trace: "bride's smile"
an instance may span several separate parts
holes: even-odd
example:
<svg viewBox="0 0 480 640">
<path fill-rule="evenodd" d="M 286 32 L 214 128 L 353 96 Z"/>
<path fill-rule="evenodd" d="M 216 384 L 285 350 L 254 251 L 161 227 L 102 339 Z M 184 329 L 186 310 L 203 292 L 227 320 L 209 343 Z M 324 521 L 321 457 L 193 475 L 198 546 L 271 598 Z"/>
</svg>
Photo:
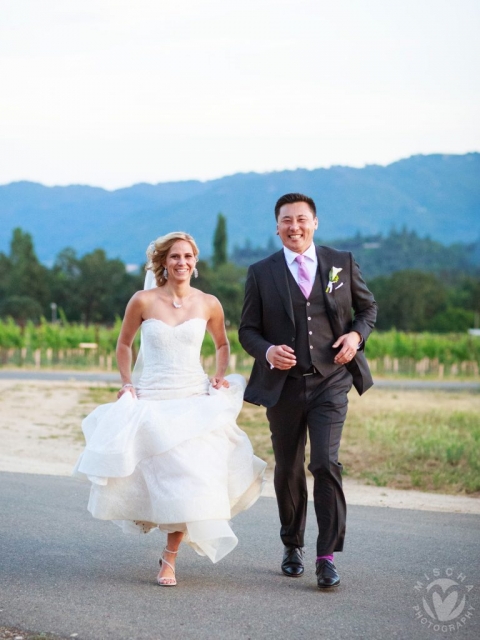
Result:
<svg viewBox="0 0 480 640">
<path fill-rule="evenodd" d="M 179 239 L 172 247 L 166 259 L 165 268 L 170 278 L 177 278 L 185 281 L 186 277 L 190 278 L 196 265 L 197 259 L 192 250 L 191 245 L 187 242 Z"/>
</svg>

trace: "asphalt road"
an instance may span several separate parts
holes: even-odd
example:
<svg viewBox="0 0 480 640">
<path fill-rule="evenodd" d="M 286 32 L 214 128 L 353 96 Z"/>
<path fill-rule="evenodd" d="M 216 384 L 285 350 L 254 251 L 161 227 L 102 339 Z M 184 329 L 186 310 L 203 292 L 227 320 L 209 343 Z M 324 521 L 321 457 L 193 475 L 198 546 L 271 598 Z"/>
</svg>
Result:
<svg viewBox="0 0 480 640">
<path fill-rule="evenodd" d="M 75 371 L 57 371 L 33 370 L 29 369 L 23 370 L 18 369 L 14 370 L 5 369 L 0 371 L 0 379 L 17 380 L 75 381 L 98 382 L 103 382 L 115 384 L 120 384 L 120 379 L 118 373 L 113 372 Z M 480 392 L 480 382 L 476 381 L 433 380 L 403 379 L 381 379 L 375 380 L 375 386 L 379 388 L 406 389 L 418 389 L 452 391 L 459 391 L 459 390 Z"/>
<path fill-rule="evenodd" d="M 317 590 L 314 573 L 315 525 L 311 512 L 306 535 L 306 576 L 289 580 L 278 571 L 282 550 L 279 538 L 275 499 L 261 498 L 252 509 L 236 517 L 232 524 L 240 540 L 238 548 L 216 566 L 183 546 L 177 563 L 178 587 L 166 589 L 155 585 L 158 557 L 165 538 L 160 534 L 136 537 L 125 536 L 113 524 L 94 520 L 86 510 L 88 486 L 69 478 L 7 473 L 0 473 L 0 598 L 0 625 L 42 632 L 51 632 L 67 638 L 76 633 L 79 640 L 213 640 L 313 639 L 346 640 L 435 640 L 442 638 L 477 640 L 480 636 L 480 516 L 352 506 L 349 510 L 347 546 L 336 562 L 343 581 L 339 588 L 328 592 Z M 452 579 L 457 606 L 466 594 L 464 609 L 449 622 L 436 621 L 423 610 L 423 597 L 434 615 L 451 613 L 437 587 L 426 588 L 436 577 Z"/>
</svg>

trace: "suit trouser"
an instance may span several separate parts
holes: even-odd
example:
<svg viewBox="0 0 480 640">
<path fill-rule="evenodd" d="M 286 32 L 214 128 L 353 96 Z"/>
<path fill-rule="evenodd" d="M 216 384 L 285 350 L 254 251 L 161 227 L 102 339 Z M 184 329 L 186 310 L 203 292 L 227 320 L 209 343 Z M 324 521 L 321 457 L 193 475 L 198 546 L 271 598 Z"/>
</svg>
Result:
<svg viewBox="0 0 480 640">
<path fill-rule="evenodd" d="M 343 426 L 346 416 L 348 404 L 348 393 L 352 385 L 352 376 L 344 366 L 326 379 L 318 374 L 298 378 L 287 377 L 279 402 L 267 411 L 276 463 L 274 480 L 281 525 L 280 535 L 284 544 L 303 547 L 307 505 L 307 488 L 305 472 L 305 448 L 308 430 L 310 441 L 310 463 L 308 467 L 314 478 L 314 505 L 318 524 L 317 555 L 327 555 L 343 549 L 346 524 L 346 505 L 341 478 L 342 464 L 337 460 Z"/>
</svg>

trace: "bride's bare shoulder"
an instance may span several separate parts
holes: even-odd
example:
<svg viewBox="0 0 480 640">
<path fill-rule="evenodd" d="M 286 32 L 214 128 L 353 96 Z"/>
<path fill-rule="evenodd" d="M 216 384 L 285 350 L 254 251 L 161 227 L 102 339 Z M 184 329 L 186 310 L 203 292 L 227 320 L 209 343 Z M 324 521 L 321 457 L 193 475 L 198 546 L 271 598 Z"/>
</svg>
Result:
<svg viewBox="0 0 480 640">
<path fill-rule="evenodd" d="M 149 290 L 141 290 L 136 292 L 131 298 L 128 304 L 129 308 L 139 309 L 143 310 L 147 306 L 154 300 L 155 296 L 155 292 L 154 288 Z"/>
<path fill-rule="evenodd" d="M 192 287 L 196 300 L 208 306 L 214 305 L 216 300 L 218 302 L 217 298 L 211 294 L 206 293 L 198 289 Z"/>
<path fill-rule="evenodd" d="M 202 295 L 202 303 L 207 311 L 207 313 L 210 317 L 214 316 L 218 314 L 223 314 L 222 306 L 218 298 L 211 294 L 206 293 L 202 292 L 198 292 Z"/>
<path fill-rule="evenodd" d="M 156 297 L 157 293 L 157 291 L 154 287 L 154 289 L 141 290 L 136 292 L 132 297 L 132 301 L 134 299 L 140 300 L 138 301 L 145 300 L 150 300 Z"/>
</svg>

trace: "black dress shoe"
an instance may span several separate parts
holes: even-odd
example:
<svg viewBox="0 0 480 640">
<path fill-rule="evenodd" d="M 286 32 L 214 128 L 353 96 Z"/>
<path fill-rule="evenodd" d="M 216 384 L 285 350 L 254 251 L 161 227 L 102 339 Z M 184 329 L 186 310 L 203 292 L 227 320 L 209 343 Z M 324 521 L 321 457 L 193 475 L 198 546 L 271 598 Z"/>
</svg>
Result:
<svg viewBox="0 0 480 640">
<path fill-rule="evenodd" d="M 326 559 L 321 560 L 316 562 L 316 569 L 317 581 L 318 587 L 324 589 L 338 586 L 340 583 L 340 578 L 335 566 L 332 562 Z"/>
<path fill-rule="evenodd" d="M 302 547 L 289 546 L 285 546 L 285 549 L 283 559 L 281 566 L 282 572 L 289 577 L 300 577 L 304 572 L 303 556 L 304 554 Z"/>
</svg>

